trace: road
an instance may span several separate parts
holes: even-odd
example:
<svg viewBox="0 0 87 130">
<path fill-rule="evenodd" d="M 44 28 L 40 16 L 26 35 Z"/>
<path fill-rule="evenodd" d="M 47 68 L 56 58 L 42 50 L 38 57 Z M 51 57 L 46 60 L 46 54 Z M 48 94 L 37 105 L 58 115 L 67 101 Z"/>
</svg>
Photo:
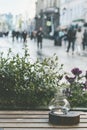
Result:
<svg viewBox="0 0 87 130">
<path fill-rule="evenodd" d="M 86 54 L 87 49 L 84 53 L 81 54 L 83 55 L 77 55 L 76 51 L 73 56 L 71 52 L 70 51 L 67 55 L 66 49 L 66 45 L 65 47 L 64 42 L 62 46 L 63 47 L 58 46 L 54 46 L 54 42 L 53 40 L 49 40 L 45 39 L 43 41 L 43 47 L 42 49 L 38 49 L 37 47 L 37 43 L 35 43 L 32 39 L 31 41 L 28 37 L 27 44 L 29 50 L 31 61 L 35 61 L 38 57 L 41 60 L 46 57 L 50 57 L 54 55 L 52 54 L 56 54 L 57 55 L 59 59 L 59 63 L 62 64 L 64 64 L 64 67 L 63 67 L 65 71 L 70 72 L 72 68 L 77 67 L 79 67 L 81 70 L 86 71 L 87 69 L 87 52 Z M 4 56 L 6 56 L 7 53 L 9 48 L 12 48 L 13 55 L 17 53 L 20 53 L 18 54 L 23 55 L 23 50 L 24 44 L 20 42 L 15 41 L 13 44 L 11 37 L 9 38 L 0 38 L 0 52 L 4 52 Z"/>
</svg>

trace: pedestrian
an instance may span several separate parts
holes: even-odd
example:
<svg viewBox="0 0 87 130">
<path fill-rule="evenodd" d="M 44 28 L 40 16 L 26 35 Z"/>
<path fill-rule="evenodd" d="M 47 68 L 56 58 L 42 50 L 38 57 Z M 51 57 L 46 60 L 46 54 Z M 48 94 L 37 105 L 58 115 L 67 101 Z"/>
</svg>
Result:
<svg viewBox="0 0 87 130">
<path fill-rule="evenodd" d="M 15 30 L 12 30 L 12 39 L 13 43 L 16 36 Z"/>
<path fill-rule="evenodd" d="M 63 29 L 60 29 L 59 32 L 59 45 L 62 46 L 62 41 L 64 37 L 64 33 Z"/>
<path fill-rule="evenodd" d="M 19 35 L 19 31 L 14 32 L 16 33 L 16 39 L 18 43 Z"/>
<path fill-rule="evenodd" d="M 76 33 L 76 40 L 77 52 L 80 56 L 81 52 L 81 51 L 83 39 L 83 32 L 81 28 L 79 27 Z"/>
<path fill-rule="evenodd" d="M 26 41 L 27 43 L 27 33 L 25 29 L 22 34 L 24 44 Z"/>
<path fill-rule="evenodd" d="M 85 50 L 85 46 L 87 45 L 87 29 L 85 29 L 83 35 L 83 43 L 82 41 L 83 50 Z"/>
<path fill-rule="evenodd" d="M 36 38 L 37 32 L 35 29 L 33 32 L 33 36 L 34 42 L 36 42 Z"/>
<path fill-rule="evenodd" d="M 37 35 L 37 47 L 41 49 L 42 49 L 43 36 L 44 35 L 42 29 L 42 28 L 41 26 L 37 32 L 36 37 Z"/>
<path fill-rule="evenodd" d="M 30 37 L 31 41 L 34 37 L 33 36 L 33 32 L 32 30 Z"/>
<path fill-rule="evenodd" d="M 67 43 L 67 32 L 68 32 L 67 28 L 65 29 L 64 30 L 64 36 L 63 38 L 64 42 L 65 47 Z"/>
<path fill-rule="evenodd" d="M 68 53 L 71 47 L 72 44 L 72 54 L 74 54 L 75 46 L 76 34 L 76 30 L 72 27 L 70 27 L 67 33 L 68 46 L 67 47 L 67 51 Z"/>
<path fill-rule="evenodd" d="M 54 32 L 54 45 L 57 46 L 55 45 L 60 45 L 59 40 L 59 29 L 58 26 Z"/>
</svg>

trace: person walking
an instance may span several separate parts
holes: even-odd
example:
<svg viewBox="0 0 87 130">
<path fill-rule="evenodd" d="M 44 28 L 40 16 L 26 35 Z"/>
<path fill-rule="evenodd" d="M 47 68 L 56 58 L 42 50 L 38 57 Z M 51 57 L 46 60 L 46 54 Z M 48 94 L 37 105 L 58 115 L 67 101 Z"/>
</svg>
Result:
<svg viewBox="0 0 87 130">
<path fill-rule="evenodd" d="M 33 36 L 34 42 L 36 42 L 36 38 L 37 32 L 35 29 L 33 32 Z"/>
<path fill-rule="evenodd" d="M 83 40 L 82 44 L 83 48 L 83 52 L 85 50 L 85 46 L 87 46 L 87 29 L 85 29 L 83 35 Z"/>
<path fill-rule="evenodd" d="M 27 42 L 27 31 L 24 30 L 22 33 L 23 41 L 24 43 Z"/>
<path fill-rule="evenodd" d="M 62 32 L 58 26 L 54 32 L 54 45 L 57 46 L 61 46 L 61 38 Z"/>
<path fill-rule="evenodd" d="M 80 55 L 81 55 L 81 51 L 83 40 L 83 32 L 81 28 L 78 28 L 77 32 L 76 33 L 76 40 L 77 50 L 77 54 Z"/>
<path fill-rule="evenodd" d="M 42 28 L 41 26 L 37 32 L 36 37 L 37 35 L 37 47 L 41 49 L 42 49 L 43 36 L 44 35 L 42 29 Z"/>
<path fill-rule="evenodd" d="M 68 30 L 66 29 L 68 28 L 64 29 L 64 37 L 63 38 L 64 44 L 66 47 L 67 41 L 67 36 Z"/>
<path fill-rule="evenodd" d="M 12 30 L 12 41 L 13 43 L 16 36 L 15 30 Z"/>
<path fill-rule="evenodd" d="M 16 31 L 16 39 L 18 43 L 19 37 L 19 31 Z"/>
<path fill-rule="evenodd" d="M 65 52 L 69 52 L 69 51 L 71 47 L 72 44 L 72 54 L 74 54 L 75 45 L 76 35 L 76 30 L 72 27 L 71 26 L 67 33 L 67 38 L 68 42 L 67 51 Z"/>
</svg>

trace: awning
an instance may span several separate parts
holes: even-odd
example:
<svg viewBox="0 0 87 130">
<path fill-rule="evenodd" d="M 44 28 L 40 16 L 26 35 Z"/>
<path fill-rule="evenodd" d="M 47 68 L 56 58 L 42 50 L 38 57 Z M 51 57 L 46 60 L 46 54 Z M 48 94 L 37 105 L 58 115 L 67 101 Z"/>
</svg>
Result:
<svg viewBox="0 0 87 130">
<path fill-rule="evenodd" d="M 84 19 L 75 19 L 77 20 L 73 20 L 72 22 L 84 22 Z"/>
</svg>

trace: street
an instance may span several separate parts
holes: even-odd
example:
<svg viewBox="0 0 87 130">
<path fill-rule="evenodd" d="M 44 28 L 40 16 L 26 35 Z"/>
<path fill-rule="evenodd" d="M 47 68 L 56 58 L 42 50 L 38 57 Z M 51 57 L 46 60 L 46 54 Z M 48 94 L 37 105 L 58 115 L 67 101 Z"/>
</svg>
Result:
<svg viewBox="0 0 87 130">
<path fill-rule="evenodd" d="M 76 51 L 73 56 L 71 52 L 70 51 L 67 55 L 66 49 L 66 45 L 65 47 L 64 42 L 61 47 L 59 46 L 54 46 L 54 41 L 52 40 L 44 39 L 43 42 L 43 47 L 42 49 L 38 49 L 37 47 L 37 43 L 32 40 L 31 41 L 28 37 L 27 44 L 29 51 L 31 61 L 34 62 L 38 57 L 41 60 L 46 57 L 54 56 L 52 55 L 55 54 L 57 55 L 59 59 L 59 63 L 62 64 L 64 64 L 63 69 L 68 72 L 70 72 L 72 68 L 77 67 L 79 67 L 81 70 L 86 71 L 87 69 L 87 56 L 86 51 L 81 55 L 77 55 Z M 21 57 L 23 55 L 23 51 L 24 43 L 19 42 L 15 41 L 13 44 L 11 37 L 7 37 L 9 38 L 0 38 L 0 52 L 4 52 L 4 56 L 6 56 L 7 53 L 9 48 L 13 49 L 12 50 L 12 55 L 17 54 L 15 53 L 19 53 Z"/>
</svg>

